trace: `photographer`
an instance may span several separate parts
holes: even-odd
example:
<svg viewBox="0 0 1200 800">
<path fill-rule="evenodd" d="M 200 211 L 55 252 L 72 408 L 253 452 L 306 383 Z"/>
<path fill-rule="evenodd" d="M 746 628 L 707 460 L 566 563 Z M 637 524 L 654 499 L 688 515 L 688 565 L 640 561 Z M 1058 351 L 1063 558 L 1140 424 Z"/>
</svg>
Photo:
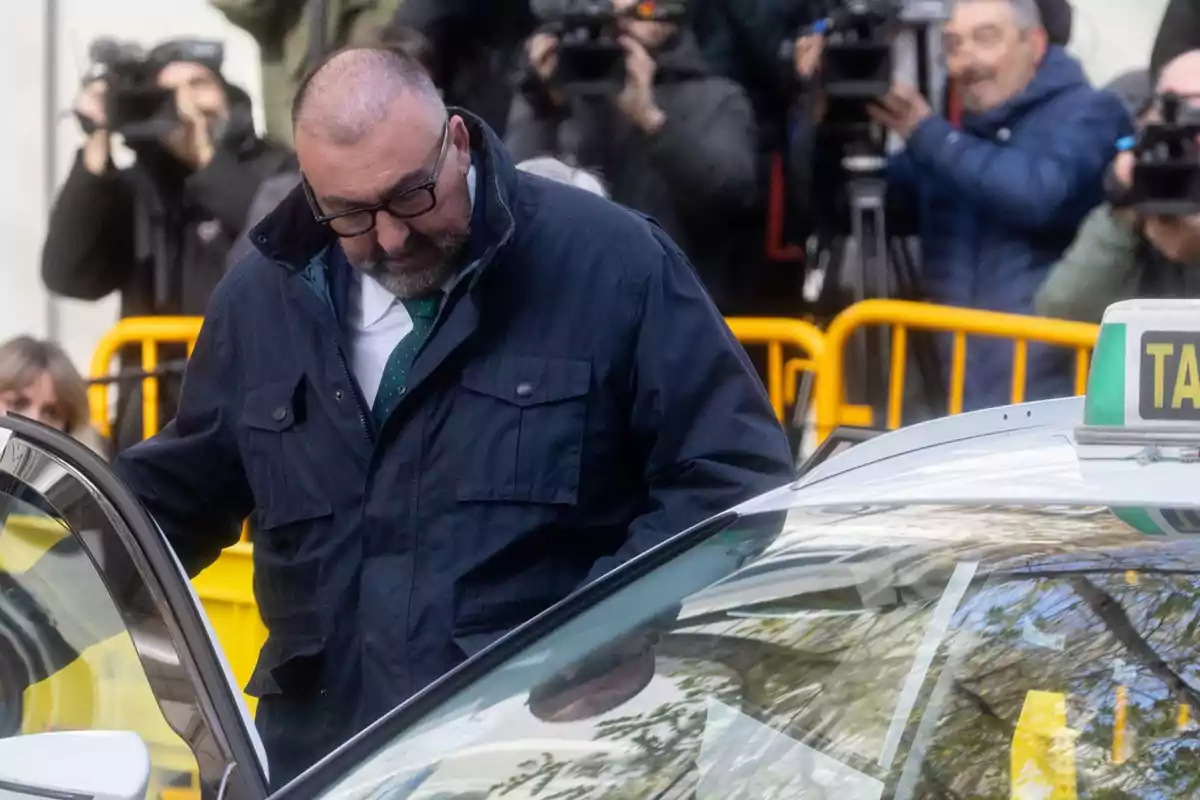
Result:
<svg viewBox="0 0 1200 800">
<path fill-rule="evenodd" d="M 744 91 L 735 82 L 709 74 L 690 30 L 678 23 L 630 18 L 637 0 L 612 0 L 624 68 L 620 84 L 615 82 L 604 95 L 578 91 L 561 73 L 561 64 L 570 55 L 555 34 L 541 31 L 526 43 L 531 73 L 513 104 L 506 141 L 516 161 L 543 155 L 564 156 L 578 165 L 601 172 L 614 200 L 654 217 L 689 255 L 717 306 L 727 312 L 737 287 L 738 268 L 758 244 L 745 235 L 759 200 L 756 158 L 757 134 L 752 108 Z"/>
<path fill-rule="evenodd" d="M 221 48 L 217 42 L 172 41 L 155 48 L 143 60 L 134 51 L 109 48 L 97 53 L 107 61 L 104 76 L 88 79 L 76 104 L 76 114 L 88 134 L 50 215 L 42 265 L 44 282 L 53 293 L 93 301 L 118 290 L 122 296 L 122 316 L 163 315 L 202 315 L 211 292 L 226 271 L 226 254 L 244 226 L 252 199 L 264 179 L 292 166 L 291 152 L 256 137 L 248 97 L 221 77 Z M 117 169 L 111 160 L 112 134 L 121 134 L 137 159 L 128 169 Z"/>
<path fill-rule="evenodd" d="M 964 102 L 961 130 L 934 114 L 925 98 L 910 86 L 898 85 L 868 108 L 872 120 L 905 142 L 905 151 L 890 162 L 887 178 L 888 208 L 912 208 L 922 243 L 921 288 L 930 301 L 946 305 L 1027 314 L 1033 312 L 1033 297 L 1048 270 L 1072 241 L 1083 218 L 1103 199 L 1103 173 L 1115 153 L 1115 142 L 1132 128 L 1129 114 L 1117 98 L 1090 86 L 1079 63 L 1060 47 L 1049 45 L 1036 0 L 958 0 L 944 29 L 948 75 Z M 1013 348 L 1007 341 L 979 340 L 969 346 L 963 408 L 982 408 L 1010 402 Z M 1027 400 L 1069 394 L 1071 387 L 1068 359 L 1047 348 L 1029 347 Z M 820 100 L 814 102 L 808 118 L 820 115 Z M 819 64 L 819 57 L 808 54 L 805 64 Z"/>
<path fill-rule="evenodd" d="M 1059 263 L 1053 267 L 1035 299 L 1037 314 L 1098 323 L 1109 304 L 1137 297 L 1174 298 L 1200 298 L 1200 214 L 1169 217 L 1144 214 L 1135 206 L 1115 206 L 1111 202 L 1092 211 L 1075 241 Z M 1163 68 L 1155 93 L 1174 93 L 1188 100 L 1195 114 L 1196 97 L 1200 96 L 1200 49 L 1176 57 Z M 1124 151 L 1113 162 L 1110 179 L 1118 196 L 1132 190 L 1134 153 Z M 1160 121 L 1161 116 L 1156 104 L 1143 117 L 1142 124 Z"/>
</svg>

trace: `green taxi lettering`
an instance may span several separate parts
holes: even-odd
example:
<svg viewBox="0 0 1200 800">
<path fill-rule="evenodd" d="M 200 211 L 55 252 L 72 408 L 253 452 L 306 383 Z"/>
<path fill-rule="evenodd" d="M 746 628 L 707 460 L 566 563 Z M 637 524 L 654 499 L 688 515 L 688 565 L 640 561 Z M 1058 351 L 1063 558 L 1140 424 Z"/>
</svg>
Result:
<svg viewBox="0 0 1200 800">
<path fill-rule="evenodd" d="M 1200 333 L 1180 331 L 1147 331 L 1142 335 L 1141 348 L 1139 392 L 1139 411 L 1142 419 L 1181 420 L 1200 421 L 1200 363 L 1197 352 L 1200 347 Z"/>
</svg>

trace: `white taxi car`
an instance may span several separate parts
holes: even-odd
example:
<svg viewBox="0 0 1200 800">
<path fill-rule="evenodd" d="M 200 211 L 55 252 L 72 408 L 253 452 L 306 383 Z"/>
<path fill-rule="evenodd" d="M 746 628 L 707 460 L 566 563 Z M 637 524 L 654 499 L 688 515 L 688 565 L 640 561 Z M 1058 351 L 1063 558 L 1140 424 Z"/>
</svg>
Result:
<svg viewBox="0 0 1200 800">
<path fill-rule="evenodd" d="M 990 409 L 902 429 L 826 457 L 856 436 L 834 436 L 794 483 L 681 534 L 546 611 L 397 709 L 273 796 L 283 798 L 466 800 L 475 798 L 756 800 L 760 798 L 1164 798 L 1200 796 L 1200 366 L 1200 302 L 1132 302 L 1110 308 L 1095 352 L 1087 397 Z M 0 796 L 133 798 L 172 791 L 170 777 L 194 768 L 204 797 L 256 800 L 268 796 L 268 766 L 188 585 L 150 519 L 99 462 L 61 437 L 15 418 L 0 423 L 0 491 L 10 515 L 40 516 L 65 540 L 47 555 L 62 563 L 10 570 L 0 598 L 0 689 L 8 673 L 89 670 L 93 721 L 75 719 L 75 731 L 23 732 L 21 698 L 0 693 L 0 736 Z M 125 632 L 93 646 L 115 623 Z M 123 723 L 116 709 L 141 704 Z"/>
</svg>

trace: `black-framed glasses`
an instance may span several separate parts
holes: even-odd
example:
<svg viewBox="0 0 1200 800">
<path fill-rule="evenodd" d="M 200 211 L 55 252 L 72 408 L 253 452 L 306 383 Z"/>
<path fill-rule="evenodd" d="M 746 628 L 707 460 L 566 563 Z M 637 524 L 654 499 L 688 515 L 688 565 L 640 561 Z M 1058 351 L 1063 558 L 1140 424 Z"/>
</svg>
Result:
<svg viewBox="0 0 1200 800">
<path fill-rule="evenodd" d="M 448 153 L 450 124 L 448 119 L 444 125 L 438 157 L 427 179 L 421 184 L 403 189 L 377 204 L 362 206 L 331 214 L 324 214 L 306 177 L 302 176 L 302 185 L 316 221 L 328 226 L 339 237 L 348 238 L 364 235 L 375 228 L 378 213 L 382 210 L 398 220 L 410 219 L 429 213 L 437 206 L 436 187 Z"/>
</svg>

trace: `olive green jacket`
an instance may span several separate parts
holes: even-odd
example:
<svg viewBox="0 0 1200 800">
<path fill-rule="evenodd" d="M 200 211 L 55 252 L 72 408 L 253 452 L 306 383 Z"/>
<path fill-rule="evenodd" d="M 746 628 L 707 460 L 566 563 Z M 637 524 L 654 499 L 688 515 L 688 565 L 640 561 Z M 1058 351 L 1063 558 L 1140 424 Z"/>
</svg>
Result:
<svg viewBox="0 0 1200 800">
<path fill-rule="evenodd" d="M 1109 206 L 1103 205 L 1093 210 L 1081 226 L 1073 243 L 1060 260 L 1050 270 L 1035 298 L 1035 313 L 1044 316 L 1099 323 L 1108 305 L 1123 300 L 1139 297 L 1166 298 L 1200 298 L 1200 266 L 1172 263 L 1152 249 L 1134 229 L 1113 216 Z"/>
<path fill-rule="evenodd" d="M 313 5 L 323 5 L 324 27 L 323 52 L 360 40 L 390 22 L 403 0 L 290 0 L 210 0 L 212 6 L 224 14 L 231 23 L 251 34 L 261 48 L 263 102 L 267 134 L 276 140 L 290 144 L 292 140 L 290 119 L 291 105 L 297 85 L 312 62 L 320 56 L 310 51 L 313 40 Z"/>
</svg>

